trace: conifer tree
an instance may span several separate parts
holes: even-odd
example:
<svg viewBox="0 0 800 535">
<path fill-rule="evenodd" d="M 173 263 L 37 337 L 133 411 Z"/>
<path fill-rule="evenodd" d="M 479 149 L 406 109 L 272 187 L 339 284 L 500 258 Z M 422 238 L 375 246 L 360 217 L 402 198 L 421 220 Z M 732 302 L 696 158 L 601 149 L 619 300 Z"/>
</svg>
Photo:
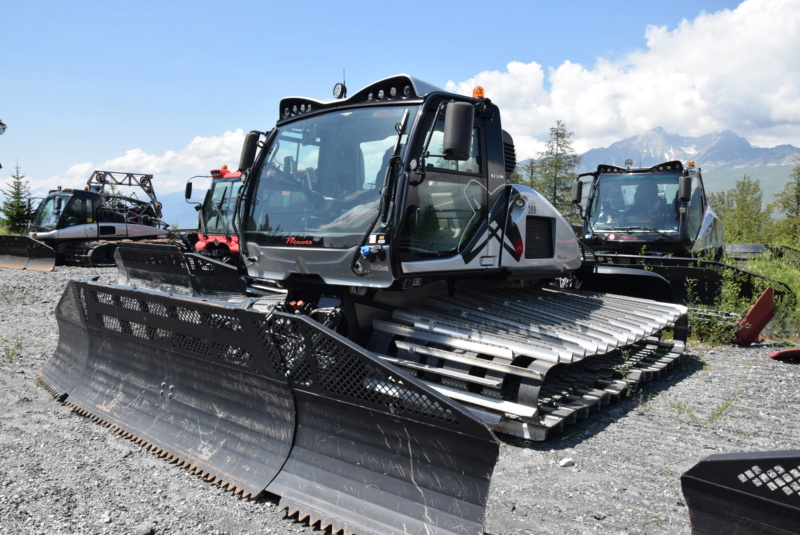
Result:
<svg viewBox="0 0 800 535">
<path fill-rule="evenodd" d="M 776 222 L 776 234 L 779 240 L 784 245 L 796 247 L 800 244 L 800 159 L 795 159 L 795 166 L 786 183 L 780 192 L 775 194 L 776 200 L 770 205 L 774 210 L 785 217 Z"/>
<path fill-rule="evenodd" d="M 573 132 L 568 131 L 566 125 L 559 119 L 554 127 L 550 128 L 550 136 L 546 144 L 545 150 L 539 154 L 534 167 L 531 171 L 532 179 L 530 185 L 554 205 L 557 210 L 569 220 L 574 223 L 578 222 L 580 218 L 579 210 L 571 201 L 571 187 L 576 174 L 576 170 L 582 158 L 573 151 L 571 139 Z"/>
<path fill-rule="evenodd" d="M 23 233 L 26 228 L 27 221 L 29 217 L 28 202 L 30 195 L 26 178 L 21 172 L 18 164 L 15 169 L 15 173 L 10 177 L 11 181 L 8 187 L 0 190 L 4 197 L 4 201 L 0 207 L 0 226 L 3 226 L 8 232 L 16 234 Z"/>
</svg>

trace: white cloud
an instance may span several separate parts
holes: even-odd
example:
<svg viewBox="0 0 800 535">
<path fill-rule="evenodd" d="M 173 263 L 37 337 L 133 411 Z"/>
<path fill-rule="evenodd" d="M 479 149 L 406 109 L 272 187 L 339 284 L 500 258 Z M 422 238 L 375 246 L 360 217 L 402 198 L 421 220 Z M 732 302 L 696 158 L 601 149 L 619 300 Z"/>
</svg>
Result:
<svg viewBox="0 0 800 535">
<path fill-rule="evenodd" d="M 662 26 L 650 26 L 644 31 L 648 47 L 617 60 L 600 59 L 594 66 L 588 67 L 569 62 L 548 69 L 537 63 L 510 62 L 505 72 L 483 72 L 464 82 L 448 82 L 447 89 L 469 95 L 475 85 L 484 85 L 487 95 L 501 107 L 504 127 L 514 137 L 519 158 L 531 157 L 541 150 L 556 120 L 562 120 L 573 133 L 573 146 L 577 152 L 605 146 L 618 140 L 660 126 L 672 133 L 694 136 L 730 129 L 758 146 L 772 146 L 783 143 L 800 144 L 800 54 L 800 0 L 746 0 L 735 9 L 701 15 L 692 21 L 683 20 L 677 28 L 671 30 Z"/>
<path fill-rule="evenodd" d="M 182 190 L 190 177 L 197 175 L 208 175 L 211 170 L 227 165 L 232 169 L 237 166 L 245 134 L 240 128 L 235 131 L 228 132 L 216 137 L 196 137 L 185 147 L 178 151 L 167 151 L 161 155 L 149 154 L 138 148 L 129 150 L 122 156 L 101 162 L 86 162 L 73 165 L 63 174 L 36 181 L 36 192 L 41 193 L 59 186 L 66 187 L 83 187 L 94 170 L 98 170 L 152 174 L 156 195 Z"/>
</svg>

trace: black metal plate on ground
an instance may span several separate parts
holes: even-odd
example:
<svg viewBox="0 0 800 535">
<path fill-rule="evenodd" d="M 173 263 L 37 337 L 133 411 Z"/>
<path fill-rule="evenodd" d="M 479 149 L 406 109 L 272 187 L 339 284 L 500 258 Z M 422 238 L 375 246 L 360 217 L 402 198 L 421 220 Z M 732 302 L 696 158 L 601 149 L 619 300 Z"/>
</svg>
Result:
<svg viewBox="0 0 800 535">
<path fill-rule="evenodd" d="M 53 271 L 56 261 L 56 254 L 54 250 L 43 243 L 23 235 L 0 235 L 0 268 L 16 269 L 21 270 L 26 269 L 34 271 Z"/>
<path fill-rule="evenodd" d="M 712 455 L 694 466 L 681 476 L 682 489 L 689 509 L 693 535 L 800 535 L 800 450 Z"/>
</svg>

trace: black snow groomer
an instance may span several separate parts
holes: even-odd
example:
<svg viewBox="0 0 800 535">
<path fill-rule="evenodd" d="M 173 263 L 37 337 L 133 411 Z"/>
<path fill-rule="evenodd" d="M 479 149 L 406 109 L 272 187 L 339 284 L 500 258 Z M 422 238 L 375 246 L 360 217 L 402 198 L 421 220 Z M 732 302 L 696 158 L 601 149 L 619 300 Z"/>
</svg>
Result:
<svg viewBox="0 0 800 535">
<path fill-rule="evenodd" d="M 498 447 L 493 431 L 540 441 L 669 370 L 682 354 L 686 307 L 674 303 L 666 280 L 646 271 L 604 266 L 583 267 L 577 240 L 568 222 L 544 198 L 529 187 L 506 183 L 515 166 L 513 141 L 501 127 L 500 110 L 480 94 L 470 97 L 448 93 L 402 74 L 376 82 L 347 98 L 341 86 L 334 101 L 284 98 L 276 127 L 268 133 L 251 132 L 246 138 L 240 165 L 245 180 L 236 202 L 241 252 L 235 270 L 246 288 L 235 297 L 231 274 L 220 269 L 225 285 L 214 285 L 215 274 L 177 249 L 145 247 L 121 256 L 122 285 L 71 281 L 58 308 L 60 344 L 40 376 L 52 391 L 79 410 L 245 495 L 276 493 L 286 508 L 312 524 L 352 533 L 483 533 L 483 511 Z M 176 291 L 182 280 L 191 288 Z"/>
</svg>

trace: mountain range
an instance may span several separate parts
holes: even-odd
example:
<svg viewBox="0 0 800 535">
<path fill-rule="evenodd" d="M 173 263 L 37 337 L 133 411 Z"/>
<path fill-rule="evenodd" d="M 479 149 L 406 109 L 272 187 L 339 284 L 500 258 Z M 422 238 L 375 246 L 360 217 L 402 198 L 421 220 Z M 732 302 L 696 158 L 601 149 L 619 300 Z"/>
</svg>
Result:
<svg viewBox="0 0 800 535">
<path fill-rule="evenodd" d="M 754 147 L 744 138 L 729 130 L 707 134 L 699 137 L 690 137 L 667 133 L 663 128 L 659 127 L 642 134 L 624 139 L 604 148 L 592 149 L 583 154 L 581 163 L 582 171 L 594 170 L 598 164 L 611 164 L 623 166 L 626 159 L 633 159 L 635 167 L 649 167 L 665 161 L 676 160 L 684 161 L 694 160 L 706 170 L 730 168 L 794 165 L 794 158 L 800 158 L 800 149 L 791 145 L 781 145 L 771 148 Z"/>
<path fill-rule="evenodd" d="M 579 172 L 593 171 L 600 164 L 611 164 L 625 167 L 625 160 L 632 159 L 634 167 L 649 167 L 666 161 L 679 160 L 685 163 L 693 159 L 703 172 L 706 189 L 713 192 L 730 189 L 745 175 L 760 182 L 764 202 L 772 202 L 774 194 L 781 190 L 793 169 L 800 161 L 800 148 L 790 145 L 780 145 L 770 148 L 755 147 L 744 138 L 729 130 L 707 134 L 699 137 L 691 137 L 668 133 L 662 128 L 658 127 L 647 132 L 618 141 L 605 148 L 592 149 L 582 154 Z"/>
</svg>

